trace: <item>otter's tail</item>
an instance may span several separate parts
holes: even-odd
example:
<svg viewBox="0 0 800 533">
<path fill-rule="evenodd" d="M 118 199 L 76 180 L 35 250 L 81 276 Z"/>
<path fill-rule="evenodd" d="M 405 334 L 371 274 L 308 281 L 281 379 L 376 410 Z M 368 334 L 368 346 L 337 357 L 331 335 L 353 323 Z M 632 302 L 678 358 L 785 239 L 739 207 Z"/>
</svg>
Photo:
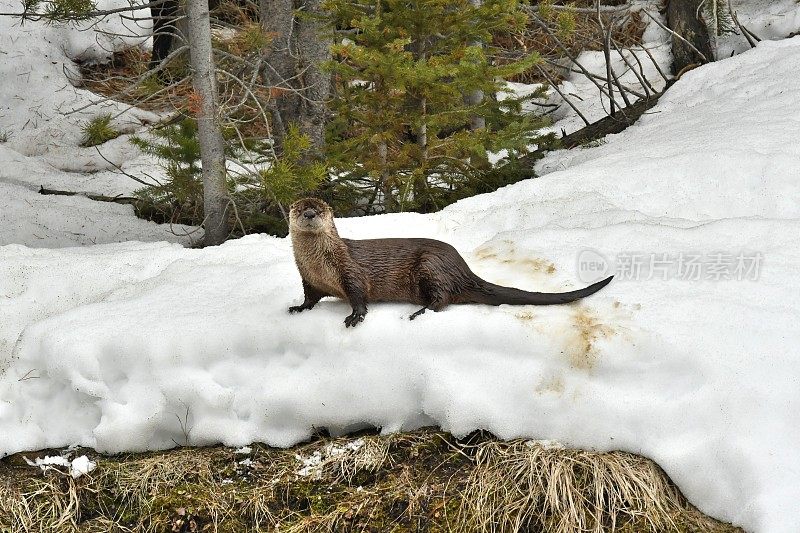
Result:
<svg viewBox="0 0 800 533">
<path fill-rule="evenodd" d="M 613 275 L 582 289 L 561 293 L 550 293 L 530 292 L 514 288 L 500 286 L 484 281 L 481 288 L 473 291 L 467 297 L 470 303 L 479 303 L 491 305 L 499 305 L 503 304 L 514 305 L 548 305 L 568 303 L 588 296 L 600 290 L 612 280 Z"/>
</svg>

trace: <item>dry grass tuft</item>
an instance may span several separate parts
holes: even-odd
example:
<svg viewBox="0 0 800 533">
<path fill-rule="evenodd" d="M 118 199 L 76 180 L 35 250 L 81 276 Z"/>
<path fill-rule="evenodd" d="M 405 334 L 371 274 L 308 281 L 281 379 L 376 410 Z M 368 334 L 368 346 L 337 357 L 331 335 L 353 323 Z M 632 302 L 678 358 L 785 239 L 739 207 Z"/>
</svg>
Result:
<svg viewBox="0 0 800 533">
<path fill-rule="evenodd" d="M 698 515 L 662 470 L 653 462 L 645 458 L 624 452 L 601 453 L 565 448 L 547 443 L 517 440 L 510 442 L 489 441 L 481 444 L 475 454 L 476 466 L 470 477 L 459 514 L 459 529 L 483 532 L 544 531 L 557 533 L 623 531 L 635 532 L 690 531 L 732 531 L 736 529 Z"/>
</svg>

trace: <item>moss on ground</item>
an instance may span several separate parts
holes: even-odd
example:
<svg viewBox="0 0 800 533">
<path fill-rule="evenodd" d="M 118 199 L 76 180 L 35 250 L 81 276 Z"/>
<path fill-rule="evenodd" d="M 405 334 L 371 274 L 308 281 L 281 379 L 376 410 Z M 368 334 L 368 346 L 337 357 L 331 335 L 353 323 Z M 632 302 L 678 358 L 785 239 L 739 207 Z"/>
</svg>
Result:
<svg viewBox="0 0 800 533">
<path fill-rule="evenodd" d="M 619 452 L 601 453 L 556 448 L 531 441 L 500 441 L 482 432 L 460 440 L 438 430 L 421 431 L 383 436 L 371 434 L 341 438 L 321 437 L 286 450 L 255 444 L 247 455 L 225 447 L 185 448 L 141 454 L 100 455 L 90 450 L 77 450 L 97 461 L 97 469 L 76 480 L 58 470 L 45 473 L 26 464 L 22 456 L 42 456 L 49 451 L 12 456 L 0 461 L 0 531 L 239 532 L 249 531 L 334 532 L 569 531 L 620 531 L 732 532 L 738 529 L 706 517 L 691 506 L 657 466 L 647 459 Z"/>
</svg>

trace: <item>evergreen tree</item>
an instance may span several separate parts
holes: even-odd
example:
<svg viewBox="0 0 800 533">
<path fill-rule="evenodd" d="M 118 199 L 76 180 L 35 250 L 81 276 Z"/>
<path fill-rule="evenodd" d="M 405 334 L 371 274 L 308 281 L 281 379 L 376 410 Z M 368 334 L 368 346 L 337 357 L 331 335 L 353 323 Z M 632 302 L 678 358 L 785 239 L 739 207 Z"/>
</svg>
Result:
<svg viewBox="0 0 800 533">
<path fill-rule="evenodd" d="M 285 221 L 274 213 L 269 202 L 286 205 L 310 191 L 315 190 L 326 177 L 326 169 L 323 163 L 310 161 L 313 148 L 308 136 L 301 134 L 297 126 L 291 125 L 285 137 L 282 157 L 276 158 L 270 144 L 257 140 L 245 140 L 243 145 L 233 127 L 223 129 L 226 158 L 237 162 L 227 174 L 227 193 L 237 207 L 240 224 L 247 230 L 265 231 L 272 234 L 286 235 L 288 228 Z M 130 141 L 144 152 L 157 158 L 163 167 L 165 176 L 158 184 L 141 189 L 137 193 L 148 213 L 158 219 L 194 225 L 198 225 L 204 220 L 201 155 L 197 122 L 194 118 L 186 117 L 179 121 L 153 129 L 151 139 L 135 135 Z M 236 172 L 241 163 L 258 171 Z"/>
<path fill-rule="evenodd" d="M 377 210 L 410 210 L 429 211 L 443 207 L 494 174 L 489 172 L 488 153 L 504 150 L 511 155 L 525 151 L 541 121 L 521 115 L 521 102 L 508 93 L 498 97 L 504 90 L 504 80 L 533 66 L 538 59 L 536 53 L 508 62 L 493 61 L 492 35 L 521 28 L 526 20 L 515 0 L 487 0 L 481 3 L 468 0 L 381 0 L 369 4 L 343 0 L 329 0 L 326 5 L 338 27 L 350 27 L 349 39 L 334 46 L 333 70 L 338 84 L 332 107 L 335 113 L 329 132 L 328 159 L 337 172 L 339 189 L 361 199 L 370 191 Z M 486 127 L 471 127 L 479 116 Z M 468 97 L 481 92 L 483 98 Z"/>
<path fill-rule="evenodd" d="M 169 220 L 196 225 L 203 221 L 202 196 L 203 192 L 200 161 L 201 155 L 197 132 L 197 121 L 188 117 L 176 123 L 153 129 L 153 140 L 137 136 L 132 137 L 130 141 L 144 152 L 154 156 L 162 162 L 166 177 L 156 185 L 138 191 L 138 196 L 153 206 L 163 206 L 163 217 Z"/>
</svg>

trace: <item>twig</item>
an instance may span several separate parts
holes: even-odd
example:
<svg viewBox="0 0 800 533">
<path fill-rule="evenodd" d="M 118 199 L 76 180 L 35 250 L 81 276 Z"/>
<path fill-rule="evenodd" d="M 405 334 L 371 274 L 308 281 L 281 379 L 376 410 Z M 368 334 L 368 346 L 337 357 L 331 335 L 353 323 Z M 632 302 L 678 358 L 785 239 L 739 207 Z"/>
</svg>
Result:
<svg viewBox="0 0 800 533">
<path fill-rule="evenodd" d="M 592 14 L 598 11 L 596 8 L 584 8 L 571 6 L 549 5 L 547 9 L 552 9 L 556 11 L 561 11 L 577 13 L 585 13 Z M 618 6 L 601 6 L 600 11 L 607 14 L 614 14 L 629 10 L 633 7 L 629 4 L 623 4 Z M 523 5 L 522 7 L 525 11 L 538 13 L 540 10 L 540 6 Z"/>
<path fill-rule="evenodd" d="M 556 83 L 547 74 L 544 69 L 539 66 L 536 67 L 542 75 L 567 104 L 569 105 L 584 122 L 588 126 L 591 124 L 588 120 L 572 102 L 567 98 L 565 94 L 561 92 Z"/>
<path fill-rule="evenodd" d="M 642 44 L 641 48 L 648 56 L 652 63 L 655 67 L 665 82 L 669 82 L 671 78 L 666 75 L 660 67 L 647 46 L 643 45 Z"/>
<path fill-rule="evenodd" d="M 637 62 L 639 69 L 638 73 L 633 66 L 616 43 L 616 42 L 613 38 L 611 42 L 615 49 L 615 50 L 637 78 L 639 80 L 640 84 L 645 92 L 645 97 L 649 98 L 651 91 L 654 93 L 657 92 L 647 79 L 644 73 L 642 64 L 635 51 L 629 50 Z"/>
<path fill-rule="evenodd" d="M 708 58 L 697 49 L 693 44 L 677 33 L 659 21 L 649 13 L 645 8 L 641 10 L 652 20 L 663 29 L 690 47 L 693 51 L 699 55 L 705 63 L 709 63 Z"/>
<path fill-rule="evenodd" d="M 751 48 L 755 48 L 758 40 L 760 42 L 759 38 L 753 34 L 742 25 L 739 20 L 737 14 L 733 9 L 731 4 L 731 0 L 727 0 L 728 8 L 734 22 L 740 31 L 747 41 Z"/>
<path fill-rule="evenodd" d="M 549 28 L 545 22 L 535 15 L 531 15 L 534 22 L 548 34 L 548 36 L 554 39 L 558 47 L 562 50 L 572 63 L 576 65 L 581 71 L 602 93 L 606 89 L 594 79 L 589 71 L 579 62 L 577 60 L 568 49 Z M 613 101 L 613 94 L 607 94 L 608 98 Z"/>
<path fill-rule="evenodd" d="M 26 372 L 26 373 L 16 381 L 20 382 L 32 379 L 38 379 L 41 377 L 36 375 L 31 375 L 32 373 L 36 371 L 36 369 L 30 369 L 30 370 Z"/>
<path fill-rule="evenodd" d="M 631 103 L 627 96 L 626 92 L 611 64 L 611 54 L 610 50 L 611 46 L 611 38 L 612 32 L 616 23 L 612 22 L 607 29 L 604 44 L 604 49 L 606 56 L 607 68 L 613 79 L 615 84 L 618 88 L 621 96 L 627 107 L 631 106 Z M 620 109 L 621 113 L 625 114 L 624 110 Z M 598 4 L 599 7 L 599 0 L 597 0 Z"/>
<path fill-rule="evenodd" d="M 104 156 L 100 151 L 99 147 L 95 146 L 96 151 L 101 158 L 109 164 L 113 166 L 117 171 L 126 176 L 141 184 L 149 187 L 153 185 L 152 183 L 149 183 L 135 176 L 124 171 L 121 166 L 111 161 Z M 163 184 L 155 178 L 148 176 L 155 181 L 157 185 L 162 186 Z"/>
</svg>

